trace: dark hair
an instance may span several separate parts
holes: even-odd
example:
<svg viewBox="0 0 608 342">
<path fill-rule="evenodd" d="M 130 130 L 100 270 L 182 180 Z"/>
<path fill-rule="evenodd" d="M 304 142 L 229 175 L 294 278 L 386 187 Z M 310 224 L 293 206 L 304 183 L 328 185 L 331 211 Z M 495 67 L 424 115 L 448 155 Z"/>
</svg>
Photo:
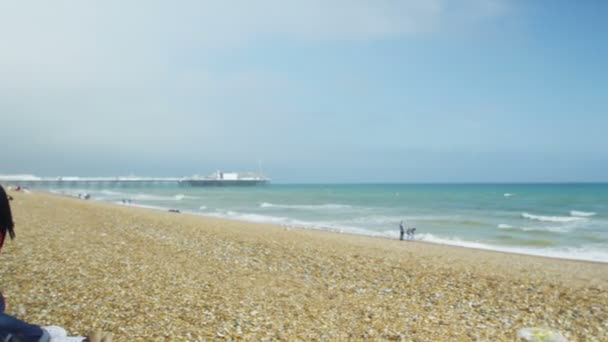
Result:
<svg viewBox="0 0 608 342">
<path fill-rule="evenodd" d="M 15 239 L 14 226 L 10 207 L 8 197 L 2 186 L 0 184 L 0 249 L 2 248 L 7 232 L 11 239 Z"/>
</svg>

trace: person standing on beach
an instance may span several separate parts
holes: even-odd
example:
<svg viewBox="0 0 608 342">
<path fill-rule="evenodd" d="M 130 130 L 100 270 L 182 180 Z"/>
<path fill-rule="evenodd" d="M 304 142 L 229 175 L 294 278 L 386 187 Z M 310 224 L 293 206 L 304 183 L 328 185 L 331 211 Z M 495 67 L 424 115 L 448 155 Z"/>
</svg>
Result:
<svg viewBox="0 0 608 342">
<path fill-rule="evenodd" d="M 49 342 L 50 336 L 48 332 L 39 326 L 27 323 L 4 313 L 5 305 L 4 298 L 0 292 L 0 341 L 12 341 L 35 342 Z M 12 239 L 15 239 L 14 227 L 8 197 L 1 185 L 0 188 L 0 251 L 7 235 Z"/>
<path fill-rule="evenodd" d="M 404 240 L 404 234 L 405 232 L 403 222 L 402 220 L 399 225 L 400 231 L 400 240 Z"/>
</svg>

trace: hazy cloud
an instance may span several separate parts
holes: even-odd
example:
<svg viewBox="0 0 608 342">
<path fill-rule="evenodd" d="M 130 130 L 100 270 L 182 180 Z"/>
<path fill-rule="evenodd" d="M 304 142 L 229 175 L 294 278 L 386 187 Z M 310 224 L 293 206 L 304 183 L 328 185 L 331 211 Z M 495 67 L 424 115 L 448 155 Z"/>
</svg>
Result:
<svg viewBox="0 0 608 342">
<path fill-rule="evenodd" d="M 14 142 L 14 149 L 0 154 L 15 171 L 26 164 L 33 173 L 60 172 L 57 165 L 38 165 L 65 158 L 72 159 L 65 167 L 74 168 L 81 161 L 89 165 L 85 172 L 111 172 L 110 164 L 154 165 L 159 160 L 174 158 L 186 169 L 232 164 L 237 159 L 253 165 L 257 159 L 266 159 L 279 170 L 279 160 L 301 159 L 310 164 L 326 143 L 349 143 L 318 127 L 339 122 L 323 116 L 314 117 L 290 100 L 299 89 L 292 78 L 280 71 L 243 64 L 217 67 L 212 62 L 222 56 L 240 53 L 268 41 L 294 41 L 311 46 L 336 42 L 360 42 L 397 39 L 449 32 L 508 12 L 507 3 L 501 0 L 373 0 L 297 1 L 293 0 L 229 1 L 46 1 L 23 0 L 0 2 L 0 114 L 6 127 L 16 127 L 5 134 Z M 348 154 L 356 155 L 358 150 L 352 147 Z"/>
</svg>

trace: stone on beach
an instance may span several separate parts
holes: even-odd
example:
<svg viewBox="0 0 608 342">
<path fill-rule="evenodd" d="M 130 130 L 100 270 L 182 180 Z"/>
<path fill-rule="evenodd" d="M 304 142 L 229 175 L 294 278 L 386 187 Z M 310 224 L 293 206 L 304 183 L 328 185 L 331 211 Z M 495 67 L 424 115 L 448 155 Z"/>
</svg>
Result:
<svg viewBox="0 0 608 342">
<path fill-rule="evenodd" d="M 567 340 L 608 341 L 608 264 L 552 259 L 436 245 L 418 242 L 405 244 L 395 240 L 258 224 L 121 206 L 37 193 L 26 194 L 16 193 L 12 202 L 17 238 L 6 244 L 0 257 L 0 284 L 7 299 L 7 312 L 33 323 L 45 325 L 56 324 L 66 328 L 70 335 L 85 335 L 92 330 L 110 331 L 116 341 L 143 341 L 158 340 L 181 341 L 242 339 L 249 340 L 342 340 L 356 339 L 437 341 L 472 340 L 512 341 L 518 329 L 535 326 L 555 327 Z"/>
</svg>

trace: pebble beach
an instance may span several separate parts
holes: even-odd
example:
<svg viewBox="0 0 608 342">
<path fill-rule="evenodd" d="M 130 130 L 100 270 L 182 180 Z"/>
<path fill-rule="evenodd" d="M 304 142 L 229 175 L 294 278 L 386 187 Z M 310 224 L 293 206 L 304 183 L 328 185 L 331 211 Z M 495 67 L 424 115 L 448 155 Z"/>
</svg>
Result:
<svg viewBox="0 0 608 342">
<path fill-rule="evenodd" d="M 115 341 L 152 341 L 301 340 L 490 341 L 514 341 L 516 330 L 525 327 L 547 327 L 558 331 L 570 341 L 608 341 L 608 264 L 529 256 L 432 244 L 252 223 L 109 204 L 42 193 L 10 192 L 17 239 L 6 243 L 0 255 L 0 286 L 7 302 L 7 313 L 36 324 L 62 326 L 72 335 L 85 335 L 94 330 L 111 332 Z"/>
</svg>

